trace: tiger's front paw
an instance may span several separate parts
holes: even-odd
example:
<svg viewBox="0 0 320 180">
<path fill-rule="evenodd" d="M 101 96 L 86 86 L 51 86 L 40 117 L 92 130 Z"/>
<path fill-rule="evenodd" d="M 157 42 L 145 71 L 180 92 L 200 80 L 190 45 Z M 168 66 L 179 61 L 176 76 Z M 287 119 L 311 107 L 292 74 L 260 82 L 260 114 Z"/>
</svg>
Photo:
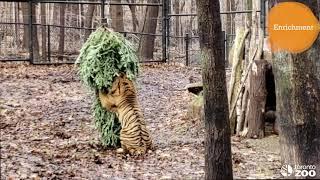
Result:
<svg viewBox="0 0 320 180">
<path fill-rule="evenodd" d="M 125 150 L 123 148 L 119 148 L 115 151 L 119 154 L 125 154 Z"/>
<path fill-rule="evenodd" d="M 132 156 L 140 156 L 145 154 L 146 153 L 146 149 L 142 147 L 138 147 L 140 148 L 135 148 L 129 149 L 129 154 Z"/>
</svg>

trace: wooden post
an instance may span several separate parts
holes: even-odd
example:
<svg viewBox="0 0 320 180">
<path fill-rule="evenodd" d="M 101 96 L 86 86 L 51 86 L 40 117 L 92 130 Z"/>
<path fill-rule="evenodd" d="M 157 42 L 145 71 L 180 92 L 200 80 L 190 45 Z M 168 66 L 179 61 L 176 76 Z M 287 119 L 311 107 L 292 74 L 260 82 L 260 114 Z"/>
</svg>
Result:
<svg viewBox="0 0 320 180">
<path fill-rule="evenodd" d="M 265 60 L 255 60 L 252 65 L 250 78 L 250 82 L 249 97 L 250 101 L 249 105 L 248 122 L 248 130 L 247 137 L 252 138 L 263 138 L 264 136 L 264 118 L 266 99 L 267 94 L 265 76 L 266 75 L 267 61 Z"/>
</svg>

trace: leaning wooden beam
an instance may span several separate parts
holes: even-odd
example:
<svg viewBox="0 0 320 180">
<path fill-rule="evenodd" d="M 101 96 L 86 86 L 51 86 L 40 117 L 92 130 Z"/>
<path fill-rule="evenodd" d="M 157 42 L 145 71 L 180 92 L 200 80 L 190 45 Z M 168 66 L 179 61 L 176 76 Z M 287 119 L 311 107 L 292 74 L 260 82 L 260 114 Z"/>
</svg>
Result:
<svg viewBox="0 0 320 180">
<path fill-rule="evenodd" d="M 241 85 L 235 97 L 236 97 L 235 100 L 235 102 L 238 100 L 240 94 L 244 87 L 246 83 L 246 80 L 251 69 L 251 68 L 253 61 L 254 58 L 256 53 L 257 53 L 258 48 L 256 48 L 254 55 L 253 55 L 249 65 L 248 64 L 248 68 L 247 68 L 245 73 L 244 80 Z M 230 119 L 231 117 L 234 112 L 236 105 L 236 103 L 234 103 L 231 106 L 229 116 Z"/>
<path fill-rule="evenodd" d="M 238 29 L 237 29 L 235 41 L 234 45 L 233 45 L 231 54 L 232 54 L 230 62 L 232 65 L 232 69 L 230 82 L 229 86 L 228 97 L 229 108 L 232 104 L 236 103 L 235 96 L 238 89 L 240 85 L 241 76 L 242 72 L 242 59 L 244 51 L 244 46 L 246 37 L 249 33 L 249 29 L 240 28 Z M 230 120 L 231 132 L 233 132 L 235 128 L 236 117 L 237 119 L 236 113 L 235 113 L 231 116 Z"/>
<path fill-rule="evenodd" d="M 243 54 L 245 38 L 249 34 L 249 30 L 248 29 L 244 30 L 243 28 L 239 28 L 237 31 L 236 35 L 235 42 L 232 48 L 232 56 L 230 62 L 232 65 L 231 79 L 230 80 L 228 98 L 229 104 L 231 103 L 232 99 L 232 95 L 234 95 L 234 87 L 237 82 L 238 79 L 236 79 L 241 77 L 237 76 L 237 75 L 242 72 L 240 70 L 242 69 L 241 64 L 241 58 Z"/>
</svg>

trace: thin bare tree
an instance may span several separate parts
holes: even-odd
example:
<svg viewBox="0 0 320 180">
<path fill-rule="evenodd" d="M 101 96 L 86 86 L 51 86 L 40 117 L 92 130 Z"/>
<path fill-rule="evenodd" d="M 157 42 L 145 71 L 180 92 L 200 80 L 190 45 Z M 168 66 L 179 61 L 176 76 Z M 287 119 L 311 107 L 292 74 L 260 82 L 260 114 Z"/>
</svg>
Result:
<svg viewBox="0 0 320 180">
<path fill-rule="evenodd" d="M 220 5 L 219 1 L 213 0 L 197 0 L 197 9 L 201 54 L 203 65 L 203 72 L 202 76 L 204 89 L 204 113 L 206 137 L 205 142 L 205 179 L 209 180 L 214 179 L 233 179 L 231 151 L 231 140 L 230 127 L 228 115 L 229 115 L 228 106 L 225 69 L 224 50 L 224 43 L 220 17 Z"/>
<path fill-rule="evenodd" d="M 143 23 L 142 32 L 148 34 L 154 34 L 156 33 L 157 25 L 157 20 L 158 16 L 159 8 L 158 6 L 148 6 L 146 9 L 146 14 L 145 19 Z M 149 60 L 153 59 L 153 55 L 155 42 L 155 36 L 153 35 L 142 35 L 140 42 L 139 53 L 139 54 L 142 59 Z M 156 0 L 149 1 L 153 3 L 157 3 L 160 1 Z"/>
<path fill-rule="evenodd" d="M 59 53 L 58 58 L 59 60 L 63 60 L 64 54 L 65 43 L 64 45 L 65 38 L 65 29 L 64 27 L 60 27 L 59 44 L 58 55 Z M 64 4 L 60 4 L 60 26 L 64 26 L 65 24 L 65 13 L 66 5 Z"/>
</svg>

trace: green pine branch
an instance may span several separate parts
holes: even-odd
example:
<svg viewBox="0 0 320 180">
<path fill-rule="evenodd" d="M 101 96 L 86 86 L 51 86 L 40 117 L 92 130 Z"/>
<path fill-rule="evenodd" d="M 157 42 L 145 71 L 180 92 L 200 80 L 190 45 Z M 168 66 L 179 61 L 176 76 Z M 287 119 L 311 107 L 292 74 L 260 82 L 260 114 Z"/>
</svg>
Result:
<svg viewBox="0 0 320 180">
<path fill-rule="evenodd" d="M 118 33 L 110 31 L 105 28 L 101 27 L 94 31 L 90 36 L 81 49 L 79 57 L 77 59 L 76 63 L 79 67 L 78 73 L 82 82 L 90 89 L 95 92 L 104 88 L 106 88 L 110 90 L 114 79 L 121 72 L 126 73 L 127 77 L 132 80 L 136 79 L 139 70 L 138 61 L 133 45 Z M 121 127 L 117 118 L 114 113 L 106 111 L 102 106 L 97 96 L 93 106 L 93 113 L 96 127 L 100 132 L 102 144 L 106 146 L 115 146 L 119 144 L 119 134 Z"/>
</svg>

